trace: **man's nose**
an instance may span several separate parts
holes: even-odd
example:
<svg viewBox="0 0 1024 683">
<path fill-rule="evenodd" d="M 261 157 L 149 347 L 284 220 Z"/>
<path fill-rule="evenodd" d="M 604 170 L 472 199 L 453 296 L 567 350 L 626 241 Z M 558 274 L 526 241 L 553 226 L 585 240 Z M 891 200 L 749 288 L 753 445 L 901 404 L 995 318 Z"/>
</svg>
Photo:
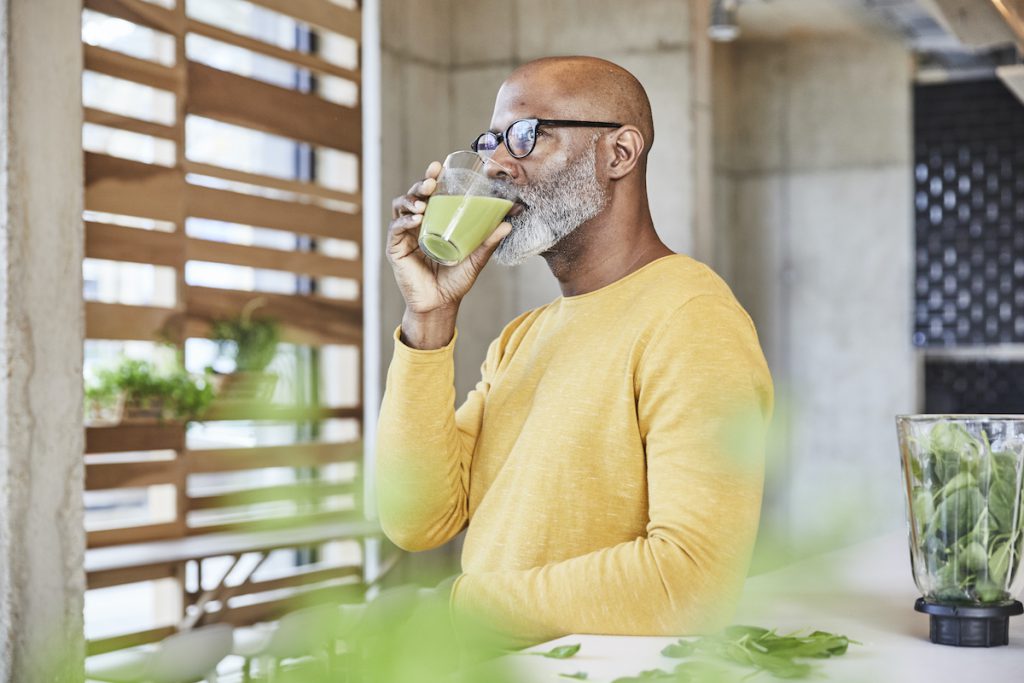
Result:
<svg viewBox="0 0 1024 683">
<path fill-rule="evenodd" d="M 492 179 L 513 179 L 518 176 L 517 162 L 518 160 L 511 156 L 502 143 L 488 158 L 489 163 L 485 164 L 485 169 L 488 177 Z"/>
</svg>

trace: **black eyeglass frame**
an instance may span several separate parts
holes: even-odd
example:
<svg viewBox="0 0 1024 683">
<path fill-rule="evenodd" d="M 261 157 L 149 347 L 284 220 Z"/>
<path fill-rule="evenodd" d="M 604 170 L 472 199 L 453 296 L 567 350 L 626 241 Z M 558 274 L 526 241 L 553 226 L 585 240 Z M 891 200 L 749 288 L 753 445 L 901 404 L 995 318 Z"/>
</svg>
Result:
<svg viewBox="0 0 1024 683">
<path fill-rule="evenodd" d="M 479 142 L 484 136 L 491 135 L 496 138 L 495 149 L 502 143 L 512 158 L 522 159 L 532 153 L 536 144 L 536 132 L 539 126 L 578 127 L 594 127 L 619 128 L 626 124 L 621 123 L 588 121 L 527 118 L 514 121 L 502 132 L 496 133 L 489 131 L 482 133 L 476 137 L 470 146 L 473 152 L 479 152 Z M 532 143 L 529 150 L 520 155 L 513 152 L 507 142 L 508 134 L 512 127 L 523 122 L 530 122 L 533 126 L 533 132 Z M 486 150 L 492 152 L 494 150 Z"/>
</svg>

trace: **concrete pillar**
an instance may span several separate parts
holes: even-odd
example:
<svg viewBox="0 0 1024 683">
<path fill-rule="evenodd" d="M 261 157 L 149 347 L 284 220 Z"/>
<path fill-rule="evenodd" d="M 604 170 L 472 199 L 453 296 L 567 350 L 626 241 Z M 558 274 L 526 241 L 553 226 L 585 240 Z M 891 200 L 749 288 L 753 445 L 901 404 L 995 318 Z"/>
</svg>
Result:
<svg viewBox="0 0 1024 683">
<path fill-rule="evenodd" d="M 67 0 L 0 0 L 0 683 L 82 680 L 84 575 L 82 378 L 83 324 L 81 261 L 83 256 L 81 123 L 81 82 L 80 3 Z"/>
</svg>

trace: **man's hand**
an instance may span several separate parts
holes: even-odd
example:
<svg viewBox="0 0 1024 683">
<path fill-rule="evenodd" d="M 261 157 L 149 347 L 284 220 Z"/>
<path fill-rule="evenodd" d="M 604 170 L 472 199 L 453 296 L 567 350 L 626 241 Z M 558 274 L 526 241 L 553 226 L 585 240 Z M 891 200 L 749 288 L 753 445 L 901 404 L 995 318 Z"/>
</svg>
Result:
<svg viewBox="0 0 1024 683">
<path fill-rule="evenodd" d="M 386 253 L 406 305 L 406 311 L 402 323 L 402 341 L 415 348 L 426 349 L 440 348 L 449 343 L 453 335 L 459 306 L 499 243 L 511 230 L 511 225 L 505 221 L 467 258 L 455 266 L 445 267 L 429 259 L 418 247 L 418 240 L 427 201 L 436 188 L 442 165 L 435 161 L 428 166 L 424 179 L 414 184 L 406 195 L 395 198 L 392 203 L 393 219 L 389 226 Z"/>
</svg>

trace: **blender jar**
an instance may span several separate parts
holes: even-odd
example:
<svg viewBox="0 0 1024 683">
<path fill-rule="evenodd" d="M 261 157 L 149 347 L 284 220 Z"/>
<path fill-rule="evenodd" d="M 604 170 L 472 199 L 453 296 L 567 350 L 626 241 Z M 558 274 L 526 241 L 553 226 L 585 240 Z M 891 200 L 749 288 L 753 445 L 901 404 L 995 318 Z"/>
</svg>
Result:
<svg viewBox="0 0 1024 683">
<path fill-rule="evenodd" d="M 930 615 L 930 638 L 933 643 L 985 647 L 1008 644 L 1009 617 L 1024 611 L 1020 602 L 1015 600 L 1024 580 L 1021 563 L 1024 543 L 1024 416 L 917 415 L 896 417 L 905 488 L 910 554 L 914 580 L 923 597 L 918 599 L 914 608 Z"/>
</svg>

